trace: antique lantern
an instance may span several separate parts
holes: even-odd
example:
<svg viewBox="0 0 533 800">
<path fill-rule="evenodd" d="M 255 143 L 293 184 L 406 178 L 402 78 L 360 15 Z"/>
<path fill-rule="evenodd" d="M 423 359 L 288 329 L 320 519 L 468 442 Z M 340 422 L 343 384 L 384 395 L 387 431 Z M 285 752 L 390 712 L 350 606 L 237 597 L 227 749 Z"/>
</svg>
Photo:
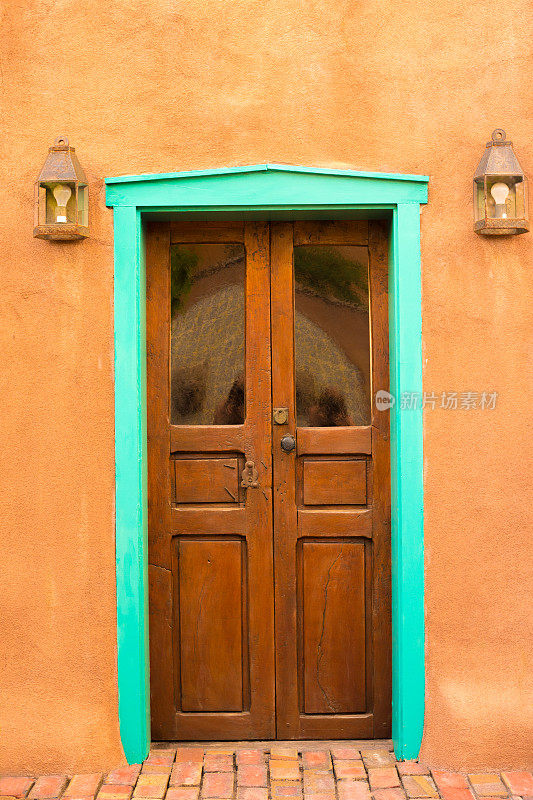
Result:
<svg viewBox="0 0 533 800">
<path fill-rule="evenodd" d="M 69 141 L 65 135 L 55 139 L 54 145 L 49 148 L 49 153 L 35 185 L 35 220 L 34 237 L 52 240 L 78 240 L 86 238 L 89 234 L 88 225 L 88 190 L 86 177 L 73 148 L 69 146 Z"/>
<path fill-rule="evenodd" d="M 487 143 L 485 152 L 474 175 L 474 229 L 477 233 L 485 235 L 505 235 L 525 233 L 529 230 L 527 202 L 527 180 L 514 153 L 511 141 L 507 141 L 505 131 L 497 128 L 492 134 L 492 140 Z"/>
</svg>

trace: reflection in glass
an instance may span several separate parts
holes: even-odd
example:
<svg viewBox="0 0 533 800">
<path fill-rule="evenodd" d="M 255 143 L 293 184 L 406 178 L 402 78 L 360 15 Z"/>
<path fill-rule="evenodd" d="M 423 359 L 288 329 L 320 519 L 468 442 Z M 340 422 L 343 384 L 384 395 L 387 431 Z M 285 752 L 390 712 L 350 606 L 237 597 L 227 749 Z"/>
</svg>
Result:
<svg viewBox="0 0 533 800">
<path fill-rule="evenodd" d="M 370 425 L 370 352 L 368 274 L 368 252 L 366 247 L 348 246 L 305 246 L 294 247 L 295 291 L 295 348 L 297 425 L 307 427 Z"/>
<path fill-rule="evenodd" d="M 171 404 L 170 415 L 172 424 L 239 424 L 244 422 L 245 404 L 244 375 L 244 357 L 245 317 L 244 307 L 245 253 L 243 244 L 179 244 L 171 246 Z"/>
</svg>

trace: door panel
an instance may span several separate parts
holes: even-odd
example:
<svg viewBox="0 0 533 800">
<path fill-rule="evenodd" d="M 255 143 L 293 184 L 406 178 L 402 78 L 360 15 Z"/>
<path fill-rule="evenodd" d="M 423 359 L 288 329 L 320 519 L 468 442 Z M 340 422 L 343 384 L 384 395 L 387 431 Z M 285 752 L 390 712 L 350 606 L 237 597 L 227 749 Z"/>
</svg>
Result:
<svg viewBox="0 0 533 800">
<path fill-rule="evenodd" d="M 303 505 L 366 505 L 367 495 L 367 464 L 366 459 L 349 460 L 324 460 L 304 459 L 302 480 L 303 486 Z"/>
<path fill-rule="evenodd" d="M 365 606 L 365 543 L 357 540 L 312 540 L 301 538 L 298 543 L 301 562 L 300 636 L 303 645 L 302 662 L 304 692 L 303 709 L 305 714 L 336 714 L 366 711 L 365 647 L 366 643 Z"/>
<path fill-rule="evenodd" d="M 181 707 L 184 712 L 197 712 L 244 711 L 248 705 L 248 693 L 243 692 L 244 685 L 248 686 L 247 665 L 244 661 L 243 623 L 247 616 L 247 593 L 245 540 L 232 538 L 206 539 L 175 537 L 174 542 L 177 568 L 175 592 L 180 601 L 175 604 L 174 628 L 179 630 L 179 660 L 181 667 Z"/>
<path fill-rule="evenodd" d="M 386 223 L 368 221 L 268 223 L 174 222 L 151 224 L 147 230 L 147 360 L 151 697 L 153 737 L 161 739 L 346 738 L 384 737 L 390 734 L 390 512 L 388 412 L 377 412 L 370 398 L 388 386 L 387 278 L 388 238 Z M 294 451 L 284 452 L 280 442 L 288 433 L 297 440 Z"/>
<path fill-rule="evenodd" d="M 147 229 L 147 335 L 149 530 L 151 657 L 152 736 L 162 739 L 237 739 L 274 737 L 274 623 L 272 543 L 269 258 L 269 228 L 264 223 L 230 224 L 153 223 Z M 244 489 L 241 484 L 246 461 L 252 461 L 257 471 L 257 487 Z"/>
</svg>

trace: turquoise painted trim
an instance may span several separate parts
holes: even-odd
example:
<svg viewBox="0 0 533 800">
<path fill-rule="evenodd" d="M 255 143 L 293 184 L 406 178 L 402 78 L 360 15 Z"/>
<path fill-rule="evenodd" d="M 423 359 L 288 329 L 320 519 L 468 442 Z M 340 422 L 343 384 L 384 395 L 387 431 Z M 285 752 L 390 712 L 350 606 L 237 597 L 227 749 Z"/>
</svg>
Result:
<svg viewBox="0 0 533 800">
<path fill-rule="evenodd" d="M 391 532 L 393 663 L 393 738 L 397 759 L 412 759 L 418 757 L 423 733 L 425 686 L 424 639 L 424 558 L 423 535 L 423 421 L 421 408 L 401 410 L 401 394 L 415 392 L 422 396 L 421 303 L 420 212 L 417 205 L 399 204 L 394 212 L 391 246 L 389 297 L 390 375 L 390 391 L 397 400 L 391 412 L 391 490 L 392 528 Z"/>
<path fill-rule="evenodd" d="M 345 218 L 351 210 L 355 216 L 366 209 L 371 215 L 379 209 L 392 216 L 389 302 L 391 391 L 398 400 L 391 413 L 391 470 L 393 649 L 393 739 L 397 758 L 416 758 L 421 744 L 424 712 L 424 611 L 422 411 L 400 408 L 401 393 L 422 391 L 420 259 L 420 204 L 427 202 L 427 177 L 304 168 L 279 165 L 257 165 L 252 167 L 107 179 L 106 204 L 114 207 L 115 239 L 115 372 L 117 605 L 119 706 L 120 730 L 126 757 L 131 764 L 144 759 L 150 743 L 147 575 L 146 387 L 145 274 L 141 219 L 143 212 L 164 214 L 173 211 L 225 218 L 248 218 L 256 214 L 291 218 L 318 210 L 326 218 Z"/>
<path fill-rule="evenodd" d="M 138 763 L 147 756 L 150 740 L 147 572 L 147 477 L 146 438 L 146 305 L 144 252 L 140 212 L 133 206 L 116 208 L 114 214 L 115 398 L 116 546 L 119 717 L 121 737 L 125 755 L 129 763 Z"/>
<path fill-rule="evenodd" d="M 110 177 L 105 179 L 106 185 L 121 183 L 143 182 L 157 180 L 192 178 L 267 171 L 303 173 L 363 178 L 375 178 L 381 180 L 390 180 L 411 181 L 425 183 L 429 180 L 428 176 L 346 170 L 327 168 L 306 167 L 271 163 L 265 164 L 213 169 L 165 173 L 151 173 L 134 176 L 126 176 Z"/>
<path fill-rule="evenodd" d="M 378 176 L 374 173 L 363 173 L 329 170 L 312 171 L 295 168 L 256 166 L 225 171 L 173 174 L 166 176 L 135 176 L 131 183 L 123 179 L 106 179 L 106 201 L 109 206 L 132 205 L 142 209 L 149 209 L 155 206 L 191 211 L 196 208 L 227 210 L 238 208 L 249 211 L 256 209 L 292 209 L 321 208 L 330 216 L 338 207 L 369 206 L 400 202 L 423 203 L 427 201 L 427 181 L 416 178 L 393 175 Z"/>
</svg>

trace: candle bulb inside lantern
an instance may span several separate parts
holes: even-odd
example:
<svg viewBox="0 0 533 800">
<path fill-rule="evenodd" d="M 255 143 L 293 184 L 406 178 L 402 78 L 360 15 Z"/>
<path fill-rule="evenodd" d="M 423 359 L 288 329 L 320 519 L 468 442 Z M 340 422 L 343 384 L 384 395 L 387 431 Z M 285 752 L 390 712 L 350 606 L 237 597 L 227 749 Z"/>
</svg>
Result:
<svg viewBox="0 0 533 800">
<path fill-rule="evenodd" d="M 69 186 L 63 184 L 59 184 L 53 188 L 53 194 L 57 204 L 56 218 L 56 222 L 63 223 L 68 222 L 67 217 L 66 206 L 71 196 L 72 192 Z"/>
<path fill-rule="evenodd" d="M 502 182 L 498 182 L 493 185 L 490 190 L 492 196 L 495 202 L 495 218 L 507 218 L 506 208 L 505 204 L 510 191 L 508 185 Z"/>
</svg>

